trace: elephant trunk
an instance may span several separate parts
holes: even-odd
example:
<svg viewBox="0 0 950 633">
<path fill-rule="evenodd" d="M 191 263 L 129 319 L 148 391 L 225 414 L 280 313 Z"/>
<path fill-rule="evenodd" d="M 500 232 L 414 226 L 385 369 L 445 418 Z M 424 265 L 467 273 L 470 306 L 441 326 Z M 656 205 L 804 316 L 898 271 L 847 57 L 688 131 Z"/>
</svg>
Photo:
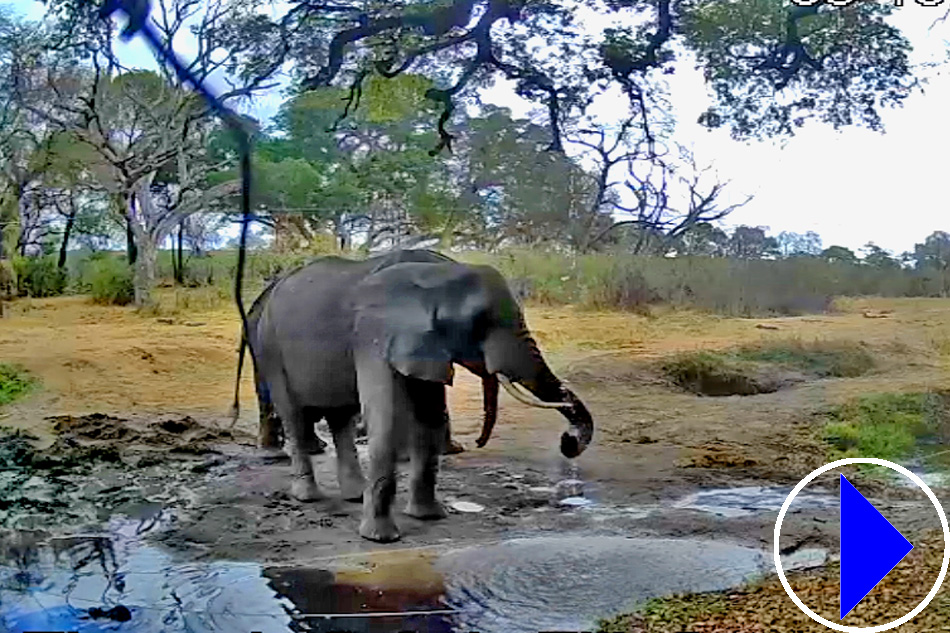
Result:
<svg viewBox="0 0 950 633">
<path fill-rule="evenodd" d="M 577 457 L 586 449 L 592 439 L 594 426 L 592 416 L 582 401 L 555 376 L 543 359 L 534 341 L 529 338 L 528 343 L 533 357 L 536 370 L 533 376 L 522 378 L 518 382 L 544 403 L 553 403 L 566 418 L 571 428 L 561 436 L 561 453 L 568 458 Z"/>
</svg>

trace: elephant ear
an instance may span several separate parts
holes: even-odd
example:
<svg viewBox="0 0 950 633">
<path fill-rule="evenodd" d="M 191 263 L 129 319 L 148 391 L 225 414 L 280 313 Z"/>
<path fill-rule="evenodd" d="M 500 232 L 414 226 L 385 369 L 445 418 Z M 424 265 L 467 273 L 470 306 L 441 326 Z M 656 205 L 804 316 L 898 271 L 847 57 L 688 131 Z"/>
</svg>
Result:
<svg viewBox="0 0 950 633">
<path fill-rule="evenodd" d="M 470 275 L 465 267 L 457 264 L 403 263 L 390 266 L 364 279 L 355 290 L 355 314 L 354 331 L 358 345 L 372 345 L 377 353 L 382 354 L 396 371 L 406 376 L 451 385 L 454 377 L 452 342 L 448 336 L 458 333 L 441 315 Z"/>
</svg>

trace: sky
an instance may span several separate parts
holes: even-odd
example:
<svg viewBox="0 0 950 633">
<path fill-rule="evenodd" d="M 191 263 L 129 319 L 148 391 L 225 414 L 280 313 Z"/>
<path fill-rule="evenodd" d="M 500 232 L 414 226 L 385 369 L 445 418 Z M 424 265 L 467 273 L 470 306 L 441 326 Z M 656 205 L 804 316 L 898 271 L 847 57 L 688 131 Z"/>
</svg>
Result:
<svg viewBox="0 0 950 633">
<path fill-rule="evenodd" d="M 730 183 L 722 200 L 726 204 L 754 196 L 753 201 L 729 215 L 724 226 L 748 225 L 768 227 L 770 233 L 816 231 L 826 247 L 835 243 L 858 251 L 870 241 L 897 254 L 910 250 L 936 229 L 950 232 L 946 187 L 950 164 L 943 164 L 945 148 L 950 148 L 950 118 L 946 112 L 950 99 L 950 64 L 928 71 L 924 94 L 913 94 L 900 109 L 883 111 L 885 134 L 854 128 L 837 132 L 823 124 L 811 124 L 786 141 L 754 141 L 743 143 L 730 139 L 726 130 L 707 131 L 694 122 L 711 101 L 699 72 L 682 65 L 670 80 L 674 110 L 679 122 L 675 138 L 691 146 L 700 165 L 712 165 L 721 179 Z M 909 1 L 896 11 L 891 21 L 903 29 L 914 45 L 914 62 L 945 60 L 949 49 L 950 23 L 931 26 L 948 8 L 924 6 Z M 115 48 L 127 66 L 155 67 L 153 54 L 139 37 L 128 44 L 118 42 Z M 531 106 L 514 95 L 510 85 L 503 83 L 485 93 L 482 100 L 511 108 L 515 115 L 526 115 Z M 261 118 L 273 116 L 282 100 L 279 89 L 256 99 L 250 112 Z M 34 0 L 7 0 L 7 4 L 30 18 L 41 19 L 44 7 Z M 174 46 L 186 60 L 195 51 L 190 42 L 183 39 Z M 626 103 L 620 101 L 600 107 L 623 109 Z"/>
</svg>

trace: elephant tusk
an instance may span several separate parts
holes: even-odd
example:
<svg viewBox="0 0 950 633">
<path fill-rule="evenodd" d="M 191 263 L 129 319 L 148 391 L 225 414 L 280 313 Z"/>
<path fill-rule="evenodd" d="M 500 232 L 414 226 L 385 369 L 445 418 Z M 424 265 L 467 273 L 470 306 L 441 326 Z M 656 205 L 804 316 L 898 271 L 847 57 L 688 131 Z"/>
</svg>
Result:
<svg viewBox="0 0 950 633">
<path fill-rule="evenodd" d="M 532 394 L 520 391 L 507 377 L 499 373 L 497 375 L 500 383 L 504 388 L 512 397 L 526 405 L 541 408 L 552 408 L 550 409 L 572 407 L 572 403 L 562 402 L 555 403 L 542 401 Z"/>
</svg>

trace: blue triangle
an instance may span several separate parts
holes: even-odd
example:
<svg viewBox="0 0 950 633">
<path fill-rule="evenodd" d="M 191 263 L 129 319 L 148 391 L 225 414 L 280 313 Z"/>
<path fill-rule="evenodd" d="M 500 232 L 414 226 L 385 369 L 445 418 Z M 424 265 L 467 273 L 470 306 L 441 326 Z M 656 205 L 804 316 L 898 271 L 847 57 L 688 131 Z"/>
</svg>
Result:
<svg viewBox="0 0 950 633">
<path fill-rule="evenodd" d="M 896 529 L 886 519 L 844 476 L 840 476 L 840 620 L 845 617 L 913 548 L 912 544 Z"/>
</svg>

